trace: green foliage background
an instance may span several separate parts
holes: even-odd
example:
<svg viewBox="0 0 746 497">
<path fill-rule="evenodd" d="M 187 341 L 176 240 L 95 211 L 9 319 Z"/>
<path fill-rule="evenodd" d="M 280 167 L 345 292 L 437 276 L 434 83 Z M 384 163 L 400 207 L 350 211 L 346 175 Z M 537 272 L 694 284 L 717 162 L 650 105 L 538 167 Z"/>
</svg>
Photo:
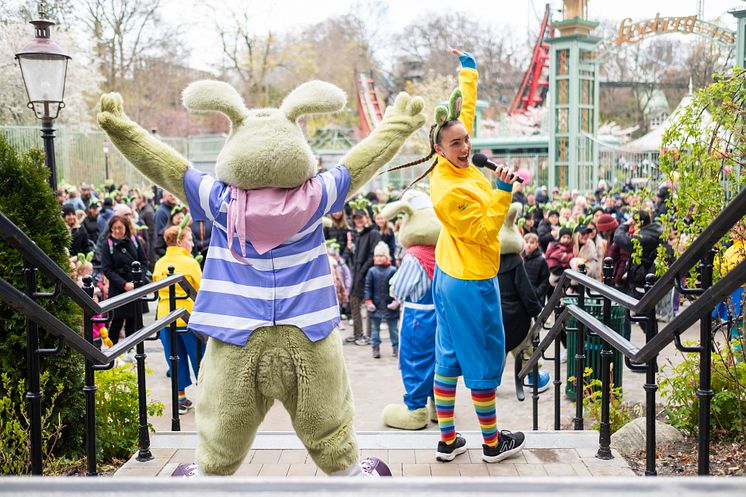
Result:
<svg viewBox="0 0 746 497">
<path fill-rule="evenodd" d="M 669 212 L 676 212 L 676 216 L 667 216 L 662 219 L 664 238 L 673 230 L 681 235 L 681 243 L 675 249 L 679 255 L 712 221 L 736 194 L 746 186 L 746 92 L 746 70 L 737 67 L 730 74 L 716 76 L 714 83 L 699 91 L 664 134 L 660 159 L 660 169 L 669 183 L 673 185 L 673 193 L 668 199 Z M 659 275 L 666 270 L 664 250 L 661 246 L 657 260 Z M 716 248 L 717 255 L 721 254 L 732 239 L 728 233 Z M 722 276 L 716 266 L 714 280 Z M 686 212 L 691 212 L 691 221 L 685 221 Z"/>
<path fill-rule="evenodd" d="M 61 217 L 59 207 L 47 182 L 48 173 L 41 152 L 35 150 L 19 157 L 0 134 L 0 211 L 18 226 L 47 254 L 62 268 L 69 267 L 67 249 L 70 243 L 70 237 Z M 84 410 L 83 387 L 83 360 L 81 356 L 67 348 L 57 356 L 41 358 L 41 369 L 49 372 L 49 385 L 64 385 L 64 391 L 56 401 L 54 418 L 59 414 L 63 427 L 62 436 L 55 449 L 56 455 L 71 457 L 79 456 L 82 452 L 84 441 L 84 425 L 81 421 Z M 0 301 L 0 370 L 8 374 L 13 383 L 26 378 L 26 322 L 25 317 Z M 24 288 L 22 270 L 23 264 L 19 253 L 0 240 L 0 276 L 18 289 Z M 82 317 L 81 312 L 68 297 L 61 295 L 55 299 L 38 301 L 45 308 L 74 330 L 80 329 Z M 42 346 L 47 348 L 56 346 L 56 339 L 41 330 Z M 41 288 L 51 289 L 50 285 L 40 278 Z M 8 394 L 0 385 L 0 396 L 8 398 Z"/>
</svg>

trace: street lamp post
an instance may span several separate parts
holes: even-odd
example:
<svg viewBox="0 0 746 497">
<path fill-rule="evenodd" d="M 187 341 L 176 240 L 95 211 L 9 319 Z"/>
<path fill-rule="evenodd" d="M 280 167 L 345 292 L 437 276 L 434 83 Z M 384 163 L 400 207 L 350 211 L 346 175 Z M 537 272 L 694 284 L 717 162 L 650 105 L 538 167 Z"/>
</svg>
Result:
<svg viewBox="0 0 746 497">
<path fill-rule="evenodd" d="M 54 133 L 53 120 L 57 118 L 60 110 L 65 106 L 63 100 L 67 66 L 70 57 L 54 42 L 50 39 L 51 27 L 56 23 L 45 18 L 45 13 L 40 9 L 39 18 L 29 22 L 35 27 L 35 38 L 19 52 L 14 55 L 19 63 L 24 83 L 29 99 L 28 106 L 42 122 L 42 137 L 44 144 L 46 164 L 50 171 L 49 183 L 54 191 L 57 187 L 57 179 L 54 146 Z"/>
<path fill-rule="evenodd" d="M 105 162 L 105 179 L 104 177 L 105 183 L 109 178 L 109 150 L 110 152 L 109 145 L 109 144 L 106 140 L 104 143 L 103 150 Z"/>
</svg>

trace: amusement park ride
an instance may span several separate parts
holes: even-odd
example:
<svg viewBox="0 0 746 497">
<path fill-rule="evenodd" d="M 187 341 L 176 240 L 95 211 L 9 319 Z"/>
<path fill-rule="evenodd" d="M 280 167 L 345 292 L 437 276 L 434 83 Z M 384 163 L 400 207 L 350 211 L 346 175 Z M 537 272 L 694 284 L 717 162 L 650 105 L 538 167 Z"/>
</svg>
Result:
<svg viewBox="0 0 746 497">
<path fill-rule="evenodd" d="M 625 45 L 637 43 L 650 37 L 672 33 L 694 34 L 735 49 L 735 65 L 746 68 L 746 7 L 735 8 L 729 11 L 737 20 L 737 31 L 703 20 L 703 1 L 698 1 L 696 15 L 663 18 L 659 13 L 652 19 L 638 21 L 628 18 L 622 19 L 615 37 L 603 40 L 590 34 L 599 24 L 588 19 L 588 0 L 563 0 L 562 20 L 552 20 L 550 5 L 546 6 L 544 15 L 526 72 L 507 112 L 508 116 L 528 115 L 537 107 L 546 107 L 549 118 L 548 129 L 531 135 L 487 137 L 476 134 L 472 141 L 474 149 L 499 160 L 529 159 L 531 163 L 518 166 L 528 168 L 539 184 L 587 191 L 594 189 L 599 179 L 618 180 L 620 158 L 598 150 L 606 144 L 599 138 L 600 66 L 609 56 Z M 369 133 L 380 120 L 382 107 L 371 74 L 357 74 L 356 83 L 361 135 Z M 657 163 L 657 151 L 650 151 L 643 162 Z"/>
</svg>

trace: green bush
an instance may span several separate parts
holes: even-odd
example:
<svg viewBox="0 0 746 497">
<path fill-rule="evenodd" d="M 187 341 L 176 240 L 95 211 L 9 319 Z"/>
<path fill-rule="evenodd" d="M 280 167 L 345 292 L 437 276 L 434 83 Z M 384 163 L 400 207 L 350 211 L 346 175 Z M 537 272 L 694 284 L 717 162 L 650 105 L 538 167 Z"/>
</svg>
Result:
<svg viewBox="0 0 746 497">
<path fill-rule="evenodd" d="M 113 459 L 127 459 L 138 447 L 139 427 L 138 386 L 136 373 L 131 366 L 123 366 L 104 371 L 96 372 L 97 400 L 96 406 L 97 424 L 98 456 L 104 463 Z M 158 416 L 162 414 L 164 406 L 161 402 L 152 401 L 147 404 L 148 416 Z M 155 430 L 149 425 L 151 431 Z"/>
<path fill-rule="evenodd" d="M 7 395 L 0 398 L 0 452 L 0 475 L 17 475 L 30 473 L 31 467 L 30 442 L 30 425 L 27 411 L 28 405 L 25 396 L 27 389 L 25 381 L 21 380 L 14 382 L 7 373 L 1 373 L 0 378 L 0 384 Z M 65 388 L 60 384 L 54 387 L 53 393 L 47 395 L 42 412 L 42 444 L 43 462 L 45 466 L 53 459 L 54 448 L 61 435 L 63 427 L 59 413 L 53 414 L 57 400 Z M 40 381 L 42 390 L 48 385 L 50 376 L 48 372 L 43 372 Z"/>
<path fill-rule="evenodd" d="M 713 436 L 717 438 L 746 440 L 746 365 L 742 352 L 738 352 L 741 338 L 727 343 L 725 347 L 719 347 L 712 354 L 712 388 L 714 395 L 711 400 L 711 414 L 710 423 Z M 697 434 L 698 428 L 699 398 L 695 395 L 699 385 L 699 354 L 687 353 L 680 364 L 674 366 L 670 361 L 664 369 L 666 376 L 660 383 L 661 395 L 665 402 L 665 412 L 671 424 L 689 434 Z"/>
<path fill-rule="evenodd" d="M 642 409 L 640 405 L 631 405 L 627 404 L 622 401 L 622 386 L 613 386 L 613 371 L 612 373 L 612 382 L 610 390 L 610 400 L 609 421 L 611 428 L 611 433 L 615 432 L 633 419 L 642 415 Z M 584 412 L 584 416 L 592 418 L 594 422 L 591 429 L 599 430 L 602 411 L 602 382 L 599 378 L 588 381 L 594 371 L 590 368 L 585 368 L 584 373 L 583 400 Z M 569 382 L 575 383 L 576 378 L 573 376 L 568 378 Z"/>
<path fill-rule="evenodd" d="M 60 209 L 47 182 L 48 171 L 45 166 L 41 152 L 34 151 L 18 156 L 4 137 L 0 136 L 0 211 L 20 228 L 48 255 L 63 268 L 69 267 L 67 251 L 71 239 L 61 217 Z M 54 450 L 56 456 L 78 457 L 82 454 L 84 445 L 84 423 L 79 422 L 85 405 L 82 391 L 83 381 L 83 358 L 68 347 L 60 355 L 41 358 L 41 370 L 49 372 L 49 385 L 65 385 L 64 389 L 56 400 L 52 417 L 60 419 L 63 426 L 61 437 Z M 25 317 L 0 301 L 0 328 L 2 332 L 0 343 L 0 370 L 8 374 L 11 385 L 16 385 L 26 376 L 26 335 L 27 327 Z M 24 289 L 22 270 L 23 264 L 19 253 L 0 240 L 0 277 L 19 289 Z M 39 300 L 40 304 L 72 329 L 80 329 L 82 314 L 70 298 L 61 295 L 53 299 Z M 14 403 L 13 412 L 20 413 L 23 407 L 16 398 L 10 396 L 5 385 L 0 384 L 0 397 Z M 54 348 L 57 340 L 41 330 L 41 345 L 45 348 Z M 40 278 L 40 287 L 50 291 L 51 285 Z M 43 401 L 44 409 L 48 405 L 49 399 L 48 395 Z"/>
</svg>

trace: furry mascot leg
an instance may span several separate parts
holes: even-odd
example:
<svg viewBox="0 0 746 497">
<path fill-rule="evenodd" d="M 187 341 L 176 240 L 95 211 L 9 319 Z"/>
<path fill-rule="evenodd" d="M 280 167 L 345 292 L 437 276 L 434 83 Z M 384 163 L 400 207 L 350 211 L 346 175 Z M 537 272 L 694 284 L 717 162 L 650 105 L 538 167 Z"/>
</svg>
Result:
<svg viewBox="0 0 746 497">
<path fill-rule="evenodd" d="M 402 320 L 400 343 L 400 361 L 401 373 L 405 391 L 404 404 L 391 404 L 385 407 L 383 413 L 383 420 L 386 425 L 395 428 L 407 430 L 417 430 L 425 428 L 431 418 L 428 408 L 428 397 L 432 397 L 435 360 L 435 315 L 432 311 L 432 324 L 427 315 L 429 311 L 415 310 L 408 308 L 406 303 Z M 413 320 L 409 317 L 416 313 Z"/>
<path fill-rule="evenodd" d="M 310 342 L 300 330 L 291 326 L 263 327 L 254 332 L 244 348 L 210 339 L 200 372 L 200 392 L 196 410 L 196 419 L 200 427 L 197 462 L 201 475 L 230 475 L 236 471 L 251 447 L 258 427 L 275 399 L 281 401 L 290 414 L 294 429 L 318 467 L 327 474 L 359 472 L 358 460 L 359 452 L 352 423 L 353 408 L 341 343 L 337 330 L 319 342 Z"/>
</svg>

